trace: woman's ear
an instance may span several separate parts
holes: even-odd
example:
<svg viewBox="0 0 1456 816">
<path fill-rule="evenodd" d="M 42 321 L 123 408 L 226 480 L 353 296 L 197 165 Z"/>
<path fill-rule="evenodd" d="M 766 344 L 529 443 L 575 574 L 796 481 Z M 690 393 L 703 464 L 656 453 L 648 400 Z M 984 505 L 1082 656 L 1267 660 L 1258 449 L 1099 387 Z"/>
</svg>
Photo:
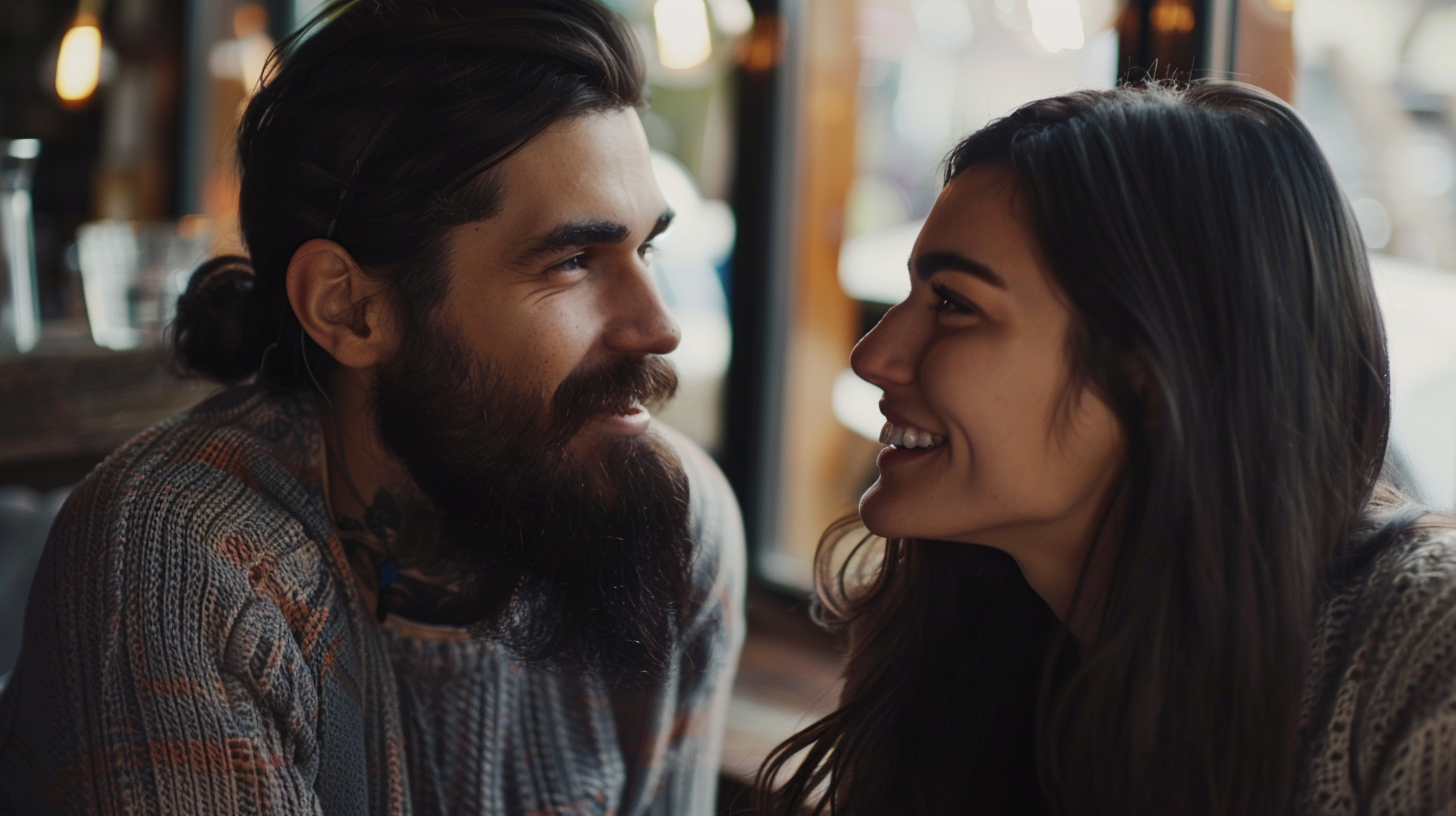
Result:
<svg viewBox="0 0 1456 816">
<path fill-rule="evenodd" d="M 287 271 L 286 288 L 289 301 L 305 332 L 322 348 L 343 366 L 356 369 L 370 368 L 386 361 L 394 353 L 397 343 L 394 317 L 389 299 L 384 293 L 384 284 L 369 277 L 341 245 L 327 239 L 311 239 L 300 246 L 293 255 Z"/>
<path fill-rule="evenodd" d="M 1151 410 L 1156 396 L 1151 392 L 1152 384 L 1150 373 L 1145 359 L 1139 354 L 1132 352 L 1126 352 L 1119 355 L 1121 364 L 1126 372 L 1128 380 L 1136 395 L 1142 402 L 1147 410 Z"/>
<path fill-rule="evenodd" d="M 1162 410 L 1167 403 L 1154 379 L 1150 364 L 1142 354 L 1133 352 L 1126 352 L 1119 355 L 1120 362 L 1126 374 L 1127 382 L 1133 391 L 1132 396 L 1136 401 L 1136 407 L 1142 419 L 1143 432 L 1160 436 L 1166 425 Z"/>
</svg>

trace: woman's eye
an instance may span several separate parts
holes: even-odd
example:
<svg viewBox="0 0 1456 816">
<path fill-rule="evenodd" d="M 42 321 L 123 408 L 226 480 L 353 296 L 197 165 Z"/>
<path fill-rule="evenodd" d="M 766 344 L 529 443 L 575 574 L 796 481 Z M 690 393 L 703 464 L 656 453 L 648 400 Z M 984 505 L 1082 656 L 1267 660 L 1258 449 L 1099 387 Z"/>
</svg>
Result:
<svg viewBox="0 0 1456 816">
<path fill-rule="evenodd" d="M 932 290 L 934 298 L 931 308 L 936 314 L 961 315 L 969 316 L 979 314 L 979 309 L 967 299 L 943 286 L 933 285 Z"/>
<path fill-rule="evenodd" d="M 650 257 L 656 254 L 657 248 L 650 242 L 642 245 L 638 251 L 639 256 L 645 259 Z"/>
</svg>

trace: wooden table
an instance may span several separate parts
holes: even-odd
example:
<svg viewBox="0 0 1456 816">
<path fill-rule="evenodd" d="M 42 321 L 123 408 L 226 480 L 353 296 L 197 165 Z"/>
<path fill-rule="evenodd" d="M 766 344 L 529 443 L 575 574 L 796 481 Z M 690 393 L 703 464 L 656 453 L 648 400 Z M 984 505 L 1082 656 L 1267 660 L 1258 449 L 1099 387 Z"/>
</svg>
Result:
<svg viewBox="0 0 1456 816">
<path fill-rule="evenodd" d="M 76 480 L 108 453 L 145 428 L 192 405 L 217 389 L 214 384 L 179 379 L 167 370 L 165 352 L 159 348 L 121 351 L 85 347 L 48 350 L 29 354 L 0 357 L 0 484 L 19 483 L 43 490 Z"/>
</svg>

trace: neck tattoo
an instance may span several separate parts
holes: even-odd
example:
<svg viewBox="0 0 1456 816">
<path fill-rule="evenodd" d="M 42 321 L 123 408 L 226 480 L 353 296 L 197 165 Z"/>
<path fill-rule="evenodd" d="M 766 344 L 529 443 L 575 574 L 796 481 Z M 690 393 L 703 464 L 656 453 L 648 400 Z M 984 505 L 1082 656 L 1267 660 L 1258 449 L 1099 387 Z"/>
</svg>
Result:
<svg viewBox="0 0 1456 816">
<path fill-rule="evenodd" d="M 346 553 L 357 574 L 362 577 L 376 598 L 376 616 L 382 622 L 391 613 L 422 623 L 465 626 L 473 623 L 464 612 L 461 594 L 457 592 L 449 575 L 430 571 L 426 568 L 438 546 L 439 526 L 434 512 L 417 502 L 402 502 L 382 487 L 365 507 L 362 519 L 337 512 L 335 523 Z"/>
</svg>

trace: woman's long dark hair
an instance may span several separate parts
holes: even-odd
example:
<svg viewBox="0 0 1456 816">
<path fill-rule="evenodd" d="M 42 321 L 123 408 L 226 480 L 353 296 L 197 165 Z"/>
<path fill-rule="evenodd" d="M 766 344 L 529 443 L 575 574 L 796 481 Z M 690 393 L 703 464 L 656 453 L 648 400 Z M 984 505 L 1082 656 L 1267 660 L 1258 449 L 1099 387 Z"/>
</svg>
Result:
<svg viewBox="0 0 1456 816">
<path fill-rule="evenodd" d="M 846 526 L 826 533 L 819 560 L 822 613 L 851 634 L 851 659 L 840 709 L 778 746 L 759 774 L 764 812 L 858 814 L 1286 814 L 1293 806 L 1301 749 L 1298 727 L 1309 645 L 1322 596 L 1360 526 L 1384 459 L 1389 421 L 1388 354 L 1365 251 L 1343 194 L 1311 134 L 1287 106 L 1255 88 L 1223 83 L 1078 92 L 1029 104 L 965 139 L 949 156 L 946 183 L 971 166 L 1011 167 L 1031 201 L 1034 227 L 1075 316 L 1069 341 L 1073 388 L 1089 385 L 1114 409 L 1129 445 L 1111 539 L 1113 568 L 1092 641 L 1075 645 L 1008 556 L 985 547 L 919 540 L 889 541 L 869 568 L 833 569 Z"/>
</svg>

